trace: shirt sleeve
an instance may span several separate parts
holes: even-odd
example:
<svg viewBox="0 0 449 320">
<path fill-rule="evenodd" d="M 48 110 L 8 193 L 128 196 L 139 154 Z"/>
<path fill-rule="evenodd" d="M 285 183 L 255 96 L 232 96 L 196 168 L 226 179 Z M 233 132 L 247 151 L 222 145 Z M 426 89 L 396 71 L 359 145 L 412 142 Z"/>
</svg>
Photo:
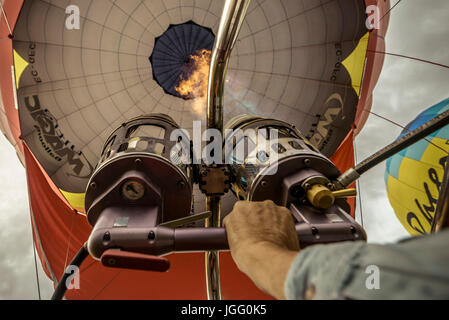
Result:
<svg viewBox="0 0 449 320">
<path fill-rule="evenodd" d="M 340 287 L 351 274 L 351 262 L 366 245 L 362 242 L 344 242 L 346 243 L 323 245 L 316 245 L 305 249 L 300 252 L 294 260 L 289 270 L 285 283 L 285 291 L 287 299 L 300 300 L 308 298 L 319 299 L 338 299 L 340 295 Z M 313 291 L 313 296 L 306 297 L 306 291 Z"/>
<path fill-rule="evenodd" d="M 285 283 L 285 292 L 287 299 L 433 299 L 449 299 L 449 251 L 447 247 L 449 240 L 449 230 L 435 235 L 427 236 L 422 236 L 412 240 L 397 244 L 380 245 L 376 244 L 368 244 L 362 241 L 312 246 L 301 251 L 294 260 L 289 270 Z"/>
</svg>

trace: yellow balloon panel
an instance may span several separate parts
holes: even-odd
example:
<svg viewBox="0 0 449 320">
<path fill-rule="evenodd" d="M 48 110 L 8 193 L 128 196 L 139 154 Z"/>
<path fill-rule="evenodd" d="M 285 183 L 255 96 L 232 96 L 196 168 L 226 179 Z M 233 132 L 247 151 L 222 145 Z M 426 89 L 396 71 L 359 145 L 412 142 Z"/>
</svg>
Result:
<svg viewBox="0 0 449 320">
<path fill-rule="evenodd" d="M 435 164 L 437 168 L 442 168 L 440 164 L 438 163 L 436 165 L 435 161 L 436 160 L 440 161 L 440 159 L 445 158 L 448 156 L 449 145 L 449 141 L 446 139 L 438 137 L 433 137 L 431 141 L 433 145 L 429 145 L 427 149 L 425 151 L 421 159 L 421 163 L 426 163 L 435 166 Z"/>
<path fill-rule="evenodd" d="M 431 222 L 436 204 L 436 200 L 438 197 L 438 190 L 434 184 L 421 168 L 415 177 L 416 181 L 422 183 L 414 185 L 407 184 L 391 176 L 388 176 L 387 186 L 388 190 L 388 198 L 399 220 L 408 232 L 413 235 L 430 232 Z"/>
<path fill-rule="evenodd" d="M 403 158 L 399 172 L 399 176 L 398 178 L 401 183 L 406 185 L 409 188 L 424 191 L 423 183 L 427 182 L 431 184 L 430 189 L 433 191 L 437 192 L 437 185 L 433 181 L 437 179 L 437 177 L 440 182 L 444 171 L 444 167 L 439 167 L 438 163 L 439 157 L 435 159 L 434 165 L 432 165 L 412 159 L 408 158 Z"/>
</svg>

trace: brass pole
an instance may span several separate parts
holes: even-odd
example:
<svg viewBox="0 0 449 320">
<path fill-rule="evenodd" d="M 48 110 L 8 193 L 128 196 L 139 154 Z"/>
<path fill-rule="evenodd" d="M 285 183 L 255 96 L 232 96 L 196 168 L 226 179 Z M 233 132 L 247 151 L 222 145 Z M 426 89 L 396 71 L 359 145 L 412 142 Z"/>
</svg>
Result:
<svg viewBox="0 0 449 320">
<path fill-rule="evenodd" d="M 207 296 L 209 300 L 221 300 L 220 270 L 219 267 L 219 251 L 207 251 L 205 254 L 206 285 L 207 287 Z M 206 219 L 205 223 L 205 227 L 220 227 L 221 209 L 220 200 L 220 196 L 208 196 L 206 199 L 206 210 L 213 212 L 210 218 Z"/>
<path fill-rule="evenodd" d="M 224 6 L 217 34 L 212 52 L 207 95 L 207 129 L 218 129 L 223 137 L 223 111 L 224 87 L 227 69 L 232 49 L 236 41 L 248 7 L 251 0 L 226 0 Z M 205 257 L 207 295 L 209 300 L 221 300 L 221 295 L 219 260 L 219 253 L 216 251 L 207 251 Z M 206 227 L 220 227 L 220 196 L 213 196 L 207 196 L 206 203 L 206 210 L 212 212 L 211 218 L 206 219 Z"/>
<path fill-rule="evenodd" d="M 226 0 L 220 22 L 211 57 L 211 63 L 209 73 L 207 104 L 207 127 L 217 129 L 222 131 L 223 127 L 223 109 L 224 87 L 228 64 L 232 50 L 237 38 L 247 10 L 250 0 Z"/>
</svg>

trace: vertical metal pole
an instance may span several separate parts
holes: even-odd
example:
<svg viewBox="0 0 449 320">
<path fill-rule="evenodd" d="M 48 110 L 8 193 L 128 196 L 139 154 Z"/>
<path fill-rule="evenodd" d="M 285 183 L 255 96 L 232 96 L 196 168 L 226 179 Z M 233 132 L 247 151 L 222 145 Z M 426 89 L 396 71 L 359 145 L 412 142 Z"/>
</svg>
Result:
<svg viewBox="0 0 449 320">
<path fill-rule="evenodd" d="M 232 49 L 235 43 L 246 13 L 250 0 L 226 0 L 224 6 L 217 34 L 212 52 L 208 86 L 207 101 L 207 129 L 218 129 L 223 136 L 223 109 L 224 87 L 227 69 Z M 221 299 L 220 273 L 219 266 L 219 253 L 216 251 L 208 251 L 205 256 L 207 295 L 209 300 L 217 300 Z M 206 220 L 206 227 L 219 227 L 221 210 L 220 201 L 220 196 L 207 196 L 206 203 L 206 210 L 213 212 L 211 217 Z"/>
<path fill-rule="evenodd" d="M 219 251 L 207 251 L 205 254 L 205 266 L 206 276 L 207 296 L 209 300 L 221 300 L 220 270 L 219 267 Z M 208 196 L 206 200 L 206 210 L 213 212 L 210 218 L 206 219 L 205 223 L 205 227 L 220 227 L 221 210 L 220 197 L 218 196 Z"/>
<path fill-rule="evenodd" d="M 211 57 L 211 64 L 209 72 L 209 76 L 207 102 L 207 127 L 217 129 L 222 131 L 223 127 L 223 109 L 224 87 L 228 64 L 233 47 L 236 41 L 248 7 L 251 0 L 226 0 L 220 22 Z"/>
</svg>

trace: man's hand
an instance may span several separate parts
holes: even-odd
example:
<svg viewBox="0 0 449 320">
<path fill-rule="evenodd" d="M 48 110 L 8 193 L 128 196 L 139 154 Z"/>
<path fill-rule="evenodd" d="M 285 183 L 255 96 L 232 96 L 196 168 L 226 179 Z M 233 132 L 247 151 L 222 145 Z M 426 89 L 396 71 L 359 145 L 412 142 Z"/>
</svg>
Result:
<svg viewBox="0 0 449 320">
<path fill-rule="evenodd" d="M 288 209 L 275 205 L 272 201 L 268 200 L 263 202 L 256 202 L 240 201 L 235 204 L 233 210 L 223 221 L 226 230 L 232 257 L 241 271 L 248 275 L 258 287 L 279 299 L 285 299 L 284 284 L 289 268 L 299 249 L 299 244 L 295 229 L 293 217 Z"/>
</svg>

